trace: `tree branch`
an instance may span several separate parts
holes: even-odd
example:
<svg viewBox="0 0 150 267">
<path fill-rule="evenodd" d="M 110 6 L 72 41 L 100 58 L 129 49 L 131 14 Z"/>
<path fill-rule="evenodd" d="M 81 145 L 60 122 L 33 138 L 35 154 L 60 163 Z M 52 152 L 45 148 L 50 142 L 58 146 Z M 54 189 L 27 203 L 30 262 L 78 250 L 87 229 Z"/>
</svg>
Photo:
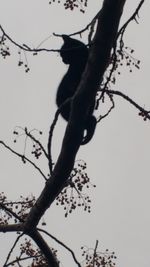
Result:
<svg viewBox="0 0 150 267">
<path fill-rule="evenodd" d="M 26 163 L 26 161 L 30 163 L 34 168 L 38 170 L 40 174 L 44 177 L 45 180 L 47 180 L 47 178 L 41 170 L 35 163 L 30 160 L 25 156 L 17 152 L 7 145 L 6 146 L 5 142 L 0 140 L 0 144 L 1 144 L 10 151 L 14 154 L 21 158 L 24 163 Z"/>
<path fill-rule="evenodd" d="M 10 37 L 5 31 L 2 26 L 3 25 L 0 25 L 0 29 L 2 32 L 4 36 L 5 37 L 13 44 L 17 47 L 21 49 L 22 50 L 29 52 L 35 53 L 36 51 L 36 53 L 44 51 L 42 52 L 59 52 L 59 50 L 57 49 L 51 49 L 41 48 L 35 49 L 37 48 L 33 49 L 31 48 L 25 44 L 21 45 L 19 44 Z"/>
<path fill-rule="evenodd" d="M 52 235 L 46 231 L 42 229 L 38 228 L 39 231 L 44 233 L 50 237 L 54 240 L 59 244 L 64 247 L 64 248 L 70 252 L 75 262 L 78 266 L 78 267 L 82 267 L 81 266 L 77 259 L 76 258 L 76 257 L 73 251 L 67 246 L 62 242 Z"/>
<path fill-rule="evenodd" d="M 105 90 L 106 93 L 109 94 L 117 95 L 122 97 L 123 98 L 139 110 L 144 116 L 146 118 L 150 120 L 150 111 L 148 111 L 143 108 L 128 96 L 123 93 L 119 91 L 113 90 Z"/>
<path fill-rule="evenodd" d="M 9 232 L 22 232 L 24 230 L 24 226 L 23 223 L 19 223 L 21 224 L 15 224 L 5 225 L 7 224 L 3 225 L 1 223 L 0 228 L 0 232 L 4 232 L 2 233 Z"/>
<path fill-rule="evenodd" d="M 34 258 L 32 259 L 40 257 L 40 254 L 36 256 L 28 256 L 24 257 L 20 258 L 22 257 L 17 258 L 14 260 L 13 260 L 4 266 L 2 267 L 6 267 L 11 266 L 11 267 L 16 263 L 27 260 Z M 19 265 L 17 265 L 21 267 L 23 266 Z"/>
<path fill-rule="evenodd" d="M 26 229 L 25 228 L 25 233 L 31 237 L 40 249 L 41 251 L 44 255 L 49 265 L 47 266 L 52 267 L 59 267 L 58 261 L 56 259 L 49 246 L 37 230 L 32 230 L 28 232 L 28 228 L 26 233 Z"/>
<path fill-rule="evenodd" d="M 38 140 L 31 134 L 32 133 L 28 131 L 26 127 L 25 126 L 25 130 L 24 130 L 26 135 L 32 139 L 30 140 L 32 140 L 37 144 L 38 144 L 41 149 L 43 152 L 46 158 L 48 159 L 48 155 L 45 149 L 39 140 Z"/>
<path fill-rule="evenodd" d="M 9 266 L 7 264 L 7 263 L 15 247 L 19 240 L 24 234 L 23 233 L 19 235 L 16 239 L 10 251 L 9 252 L 3 267 Z"/>
<path fill-rule="evenodd" d="M 132 20 L 136 20 L 136 16 L 138 16 L 138 13 L 143 4 L 144 4 L 145 0 L 141 0 L 139 4 L 136 9 L 132 15 L 124 24 L 120 29 L 117 34 L 117 39 L 120 35 L 124 35 L 122 34 L 124 33 L 126 28 L 128 25 Z"/>
</svg>

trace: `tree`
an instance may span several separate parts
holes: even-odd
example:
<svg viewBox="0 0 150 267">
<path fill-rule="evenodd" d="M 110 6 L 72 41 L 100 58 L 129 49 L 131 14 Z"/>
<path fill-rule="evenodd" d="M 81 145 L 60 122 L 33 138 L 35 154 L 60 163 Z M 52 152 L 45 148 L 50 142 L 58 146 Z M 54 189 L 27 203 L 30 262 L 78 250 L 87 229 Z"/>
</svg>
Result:
<svg viewBox="0 0 150 267">
<path fill-rule="evenodd" d="M 51 144 L 53 133 L 59 113 L 59 109 L 57 112 L 49 133 L 48 148 L 46 150 L 41 143 L 31 133 L 26 127 L 23 134 L 34 142 L 34 147 L 33 154 L 38 158 L 42 152 L 47 159 L 49 164 L 50 178 L 46 177 L 38 166 L 24 155 L 20 154 L 15 151 L 2 140 L 1 145 L 5 147 L 13 153 L 20 157 L 24 163 L 29 162 L 39 171 L 46 181 L 44 188 L 37 200 L 33 199 L 22 199 L 17 205 L 21 204 L 21 210 L 18 214 L 14 209 L 14 202 L 8 203 L 4 194 L 1 195 L 1 207 L 6 217 L 2 217 L 0 229 L 1 232 L 20 232 L 6 260 L 5 266 L 9 266 L 8 261 L 11 254 L 18 241 L 24 234 L 32 238 L 38 246 L 40 250 L 34 251 L 29 240 L 21 248 L 21 257 L 24 252 L 30 257 L 35 257 L 39 261 L 33 262 L 31 266 L 47 266 L 59 266 L 55 254 L 50 248 L 41 234 L 44 230 L 38 228 L 37 226 L 40 220 L 46 211 L 51 205 L 55 199 L 63 203 L 64 196 L 66 187 L 69 186 L 81 192 L 84 184 L 84 180 L 76 184 L 74 178 L 78 174 L 78 170 L 84 173 L 86 177 L 84 164 L 79 164 L 78 168 L 74 167 L 76 155 L 79 149 L 83 131 L 83 127 L 87 109 L 91 100 L 97 98 L 97 107 L 101 106 L 101 102 L 105 103 L 107 96 L 110 101 L 111 105 L 103 116 L 99 116 L 98 122 L 110 114 L 111 110 L 115 107 L 114 95 L 118 95 L 137 108 L 144 119 L 149 119 L 149 112 L 136 103 L 132 99 L 121 92 L 110 89 L 111 84 L 115 82 L 114 72 L 118 69 L 123 60 L 126 56 L 124 42 L 124 33 L 129 23 L 137 18 L 138 13 L 145 0 L 141 1 L 133 14 L 122 27 L 118 30 L 120 20 L 126 0 L 121 0 L 113 1 L 105 0 L 101 9 L 86 28 L 74 34 L 80 34 L 89 29 L 89 44 L 91 44 L 89 59 L 83 77 L 76 94 L 73 99 L 71 116 L 67 126 L 62 145 L 61 152 L 54 167 L 51 152 Z M 20 49 L 27 52 L 38 53 L 44 49 L 32 49 L 27 45 L 19 45 L 9 37 L 1 25 L 2 38 L 1 36 L 1 54 L 4 58 L 10 55 L 9 49 L 6 45 L 6 41 L 12 42 L 15 46 L 19 46 Z M 139 60 L 132 61 L 133 50 L 127 48 L 129 55 L 127 58 L 127 65 L 134 63 L 135 67 L 139 68 Z M 97 242 L 93 254 L 93 262 L 88 261 L 86 265 L 95 265 L 97 258 Z M 76 7 L 76 2 L 67 1 L 64 7 L 72 9 Z M 99 261 L 101 265 L 106 265 L 106 262 L 108 254 L 106 252 L 106 257 L 99 257 Z M 12 216 L 16 219 L 15 224 L 8 224 L 5 218 L 10 219 Z M 16 264 L 21 262 L 21 258 L 17 258 L 14 262 Z M 80 266 L 72 251 L 71 252 L 75 261 Z M 29 70 L 28 65 L 25 65 L 27 73 Z M 16 129 L 13 134 L 18 135 L 18 131 Z M 109 255 L 108 262 L 112 255 Z M 74 170 L 74 175 L 70 173 Z M 87 177 L 86 185 L 89 181 Z M 22 61 L 18 62 L 21 66 Z M 111 267 L 112 262 L 108 263 Z M 29 213 L 25 212 L 30 209 Z M 43 50 L 49 51 L 47 48 Z M 87 210 L 89 206 L 85 206 Z"/>
</svg>

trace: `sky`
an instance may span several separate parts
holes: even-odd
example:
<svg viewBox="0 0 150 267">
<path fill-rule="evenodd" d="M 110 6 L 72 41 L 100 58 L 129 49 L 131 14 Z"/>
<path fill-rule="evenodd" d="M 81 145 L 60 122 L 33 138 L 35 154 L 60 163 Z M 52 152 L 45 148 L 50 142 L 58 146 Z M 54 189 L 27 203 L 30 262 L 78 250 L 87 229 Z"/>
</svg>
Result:
<svg viewBox="0 0 150 267">
<path fill-rule="evenodd" d="M 93 248 L 97 239 L 99 240 L 99 250 L 103 251 L 107 248 L 117 254 L 117 267 L 148 267 L 150 263 L 150 255 L 149 251 L 150 237 L 149 227 L 150 223 L 149 205 L 150 201 L 149 187 L 150 183 L 149 153 L 150 149 L 150 122 L 142 120 L 136 109 L 118 96 L 115 96 L 115 108 L 110 115 L 97 126 L 95 135 L 89 144 L 80 148 L 77 158 L 85 160 L 88 167 L 87 171 L 92 183 L 96 185 L 96 189 L 92 188 L 89 193 L 92 200 L 92 214 L 87 214 L 81 210 L 77 210 L 66 219 L 61 207 L 56 207 L 55 202 L 46 213 L 44 217 L 47 223 L 45 228 L 73 249 L 79 257 L 81 257 L 80 246 L 85 245 Z M 18 48 L 10 46 L 12 54 L 9 58 L 0 60 L 1 75 L 0 108 L 1 133 L 0 138 L 19 152 L 23 152 L 24 146 L 24 136 L 20 137 L 16 144 L 13 143 L 13 131 L 15 126 L 29 127 L 27 129 L 38 129 L 44 131 L 41 140 L 46 147 L 49 128 L 56 110 L 55 100 L 56 90 L 66 69 L 62 62 L 58 53 L 41 53 L 36 57 L 30 54 L 26 55 L 30 69 L 30 73 L 25 73 L 24 68 L 18 66 Z M 90 0 L 85 14 L 78 12 L 64 11 L 63 6 L 55 4 L 48 5 L 48 1 L 31 0 L 25 1 L 13 0 L 15 1 L 0 0 L 0 23 L 8 35 L 20 44 L 24 43 L 32 47 L 36 47 L 49 36 L 49 39 L 41 45 L 47 48 L 60 48 L 62 44 L 61 38 L 53 37 L 52 33 L 69 34 L 81 29 L 89 23 L 100 7 L 102 1 Z M 135 50 L 134 56 L 142 61 L 140 70 L 134 69 L 132 73 L 127 69 L 123 67 L 114 89 L 122 91 L 146 109 L 150 110 L 149 72 L 150 56 L 149 49 L 150 45 L 149 26 L 150 2 L 146 0 L 139 14 L 138 25 L 135 21 L 130 23 L 124 37 L 125 45 Z M 21 194 L 27 195 L 32 193 L 38 197 L 44 185 L 44 181 L 36 171 L 29 165 L 24 166 L 20 160 L 1 147 L 0 154 L 0 175 L 1 191 L 5 192 L 9 199 L 17 200 Z M 52 149 L 54 161 L 57 160 L 66 124 L 61 118 L 56 126 Z M 0 266 L 1 266 L 14 239 L 13 234 L 0 234 L 2 248 L 0 245 Z M 130 16 L 140 1 L 131 1 L 127 0 L 121 24 Z M 60 253 L 63 259 L 62 265 L 67 267 L 76 265 L 64 250 Z M 47 172 L 47 165 L 43 158 L 39 164 Z M 30 149 L 31 144 L 29 142 L 26 150 Z M 87 41 L 85 33 L 82 40 Z M 25 60 L 25 54 L 21 58 Z"/>
</svg>

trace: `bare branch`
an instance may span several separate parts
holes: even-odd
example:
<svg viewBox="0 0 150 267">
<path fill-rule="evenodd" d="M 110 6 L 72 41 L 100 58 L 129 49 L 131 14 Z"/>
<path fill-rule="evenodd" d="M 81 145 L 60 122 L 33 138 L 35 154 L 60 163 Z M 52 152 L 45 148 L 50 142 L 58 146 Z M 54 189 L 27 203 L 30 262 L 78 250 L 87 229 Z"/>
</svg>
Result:
<svg viewBox="0 0 150 267">
<path fill-rule="evenodd" d="M 23 233 L 19 235 L 16 239 L 13 245 L 8 254 L 8 255 L 4 264 L 4 267 L 8 266 L 7 263 L 13 251 L 19 240 L 24 234 Z"/>
<path fill-rule="evenodd" d="M 25 228 L 25 233 L 32 238 L 37 245 L 38 246 L 45 257 L 49 265 L 47 266 L 52 267 L 59 267 L 58 261 L 57 260 L 55 256 L 51 250 L 49 246 L 38 231 L 35 229 L 30 228 L 30 229 Z"/>
<path fill-rule="evenodd" d="M 0 29 L 5 37 L 13 44 L 17 47 L 24 51 L 30 52 L 33 53 L 37 52 L 35 53 L 42 52 L 59 52 L 59 49 L 51 49 L 41 48 L 35 49 L 37 48 L 33 49 L 29 47 L 29 46 L 25 44 L 21 45 L 19 44 L 10 37 L 5 31 L 1 25 L 0 24 Z"/>
<path fill-rule="evenodd" d="M 106 92 L 103 88 L 101 96 L 100 95 L 100 99 L 103 93 L 104 96 L 104 93 L 107 93 L 109 97 L 112 104 L 108 110 L 104 115 L 100 115 L 98 119 L 97 117 L 97 122 L 99 122 L 110 114 L 111 111 L 115 108 L 115 104 L 113 98 L 113 96 L 107 92 L 109 91 L 107 89 Z M 99 98 L 98 101 L 100 100 Z"/>
<path fill-rule="evenodd" d="M 110 94 L 112 94 L 120 96 L 126 100 L 135 107 L 141 112 L 142 112 L 142 113 L 145 117 L 146 118 L 150 120 L 150 111 L 148 111 L 143 108 L 133 100 L 129 97 L 123 93 L 119 91 L 111 90 L 106 90 L 105 93 Z"/>
<path fill-rule="evenodd" d="M 40 253 L 39 255 L 33 256 L 28 256 L 20 258 L 21 257 L 19 257 L 5 265 L 4 267 L 13 266 L 13 264 L 23 261 L 28 260 L 33 258 L 37 258 L 41 256 Z"/>
<path fill-rule="evenodd" d="M 66 105 L 67 105 L 70 100 L 71 99 L 67 99 L 59 108 L 60 109 L 56 109 L 58 110 L 56 111 L 54 119 L 50 127 L 48 142 L 48 154 L 49 164 L 50 174 L 52 174 L 53 168 L 52 154 L 51 151 L 52 144 L 52 140 L 54 129 L 56 125 L 58 118 L 59 115 L 61 111 L 64 107 Z"/>
<path fill-rule="evenodd" d="M 38 166 L 33 162 L 25 156 L 17 152 L 7 145 L 6 146 L 5 142 L 0 140 L 0 144 L 1 144 L 10 151 L 14 154 L 21 158 L 24 164 L 25 162 L 26 164 L 26 161 L 30 163 L 34 168 L 38 170 L 40 174 L 44 177 L 45 180 L 47 180 L 47 178 Z"/>
<path fill-rule="evenodd" d="M 48 144 L 47 146 L 48 150 L 48 154 L 49 164 L 50 174 L 52 174 L 53 168 L 52 153 L 51 154 L 52 142 L 53 132 L 58 119 L 58 117 L 60 113 L 60 109 L 58 109 L 55 114 L 54 120 L 53 121 L 50 127 L 49 133 Z"/>
<path fill-rule="evenodd" d="M 83 32 L 84 32 L 90 28 L 91 26 L 92 28 L 94 23 L 95 25 L 96 20 L 97 20 L 101 13 L 101 9 L 95 16 L 90 23 L 89 23 L 81 30 L 80 30 L 68 35 L 68 36 L 72 36 L 79 35 L 81 36 Z M 52 34 L 55 36 L 59 36 L 59 37 L 63 35 L 58 34 L 54 33 Z"/>
<path fill-rule="evenodd" d="M 76 258 L 76 257 L 73 251 L 67 246 L 62 242 L 52 235 L 46 231 L 42 229 L 38 228 L 39 231 L 44 233 L 50 237 L 54 240 L 59 244 L 64 247 L 64 248 L 70 252 L 75 262 L 78 266 L 78 267 L 82 267 L 81 266 L 77 259 Z"/>
<path fill-rule="evenodd" d="M 135 20 L 137 23 L 136 16 L 138 16 L 138 13 L 143 4 L 144 4 L 145 0 L 141 0 L 139 4 L 136 9 L 132 15 L 125 23 L 120 29 L 118 32 L 117 36 L 117 40 L 119 36 L 121 36 L 121 40 L 120 41 L 122 47 L 123 44 L 123 36 L 126 29 L 129 23 L 133 20 Z"/>
<path fill-rule="evenodd" d="M 96 240 L 96 242 L 93 255 L 93 267 L 95 266 L 95 259 L 98 245 L 98 240 Z"/>
</svg>

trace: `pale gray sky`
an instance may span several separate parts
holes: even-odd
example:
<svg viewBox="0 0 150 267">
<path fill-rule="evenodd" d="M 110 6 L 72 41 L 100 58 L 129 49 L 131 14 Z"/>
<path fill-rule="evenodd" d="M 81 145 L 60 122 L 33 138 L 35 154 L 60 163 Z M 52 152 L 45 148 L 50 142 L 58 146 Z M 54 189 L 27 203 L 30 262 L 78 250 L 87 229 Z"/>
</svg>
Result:
<svg viewBox="0 0 150 267">
<path fill-rule="evenodd" d="M 150 196 L 149 192 L 150 184 L 150 168 L 149 164 L 150 144 L 150 122 L 145 122 L 138 116 L 138 112 L 126 102 L 116 96 L 116 108 L 110 115 L 98 125 L 95 136 L 87 146 L 81 147 L 76 159 L 84 159 L 88 165 L 88 172 L 92 182 L 98 186 L 91 191 L 92 205 L 92 214 L 87 214 L 79 210 L 74 212 L 69 218 L 65 220 L 63 211 L 53 204 L 44 217 L 48 223 L 46 229 L 65 242 L 80 256 L 79 248 L 83 245 L 94 247 L 96 238 L 99 240 L 99 251 L 108 248 L 118 255 L 117 266 L 122 267 L 149 267 L 150 261 L 149 245 L 150 241 L 150 217 L 149 210 Z M 43 131 L 43 141 L 46 146 L 49 127 L 55 113 L 55 96 L 58 85 L 66 69 L 61 60 L 58 53 L 41 53 L 37 58 L 27 54 L 28 62 L 31 70 L 27 75 L 22 68 L 17 67 L 18 60 L 17 49 L 11 46 L 12 56 L 6 60 L 0 59 L 1 75 L 0 106 L 0 113 L 1 131 L 0 138 L 19 151 L 23 152 L 23 138 L 14 146 L 12 132 L 15 125 L 26 126 L 30 129 L 37 128 Z M 0 23 L 11 37 L 19 43 L 25 43 L 30 46 L 36 47 L 40 42 L 53 33 L 71 33 L 84 27 L 98 11 L 100 1 L 89 0 L 89 7 L 85 15 L 78 12 L 64 11 L 61 5 L 48 5 L 48 1 L 31 0 L 25 1 L 13 0 L 15 1 L 0 0 Z M 146 1 L 140 12 L 139 24 L 132 22 L 129 26 L 125 35 L 126 45 L 135 49 L 135 56 L 141 60 L 141 70 L 134 69 L 131 75 L 128 70 L 122 70 L 122 74 L 117 83 L 115 89 L 123 91 L 144 107 L 150 109 L 150 88 L 149 73 L 150 55 L 149 51 L 150 43 L 149 17 L 150 9 L 150 1 Z M 0 152 L 0 173 L 1 191 L 5 192 L 9 198 L 17 199 L 22 194 L 32 193 L 38 196 L 43 186 L 43 180 L 29 165 L 25 166 L 14 156 L 2 148 Z M 53 151 L 55 160 L 59 152 L 61 141 L 66 124 L 61 119 L 55 130 L 56 135 L 53 140 Z M 0 234 L 4 246 L 0 246 L 0 266 L 2 264 L 8 248 L 13 239 L 10 234 Z M 139 0 L 127 1 L 122 21 L 128 18 L 139 2 Z M 50 48 L 59 48 L 62 40 L 52 37 L 43 46 Z M 62 263 L 69 267 L 72 262 L 71 258 L 66 257 Z M 42 167 L 46 168 L 46 163 L 42 161 Z"/>
</svg>

